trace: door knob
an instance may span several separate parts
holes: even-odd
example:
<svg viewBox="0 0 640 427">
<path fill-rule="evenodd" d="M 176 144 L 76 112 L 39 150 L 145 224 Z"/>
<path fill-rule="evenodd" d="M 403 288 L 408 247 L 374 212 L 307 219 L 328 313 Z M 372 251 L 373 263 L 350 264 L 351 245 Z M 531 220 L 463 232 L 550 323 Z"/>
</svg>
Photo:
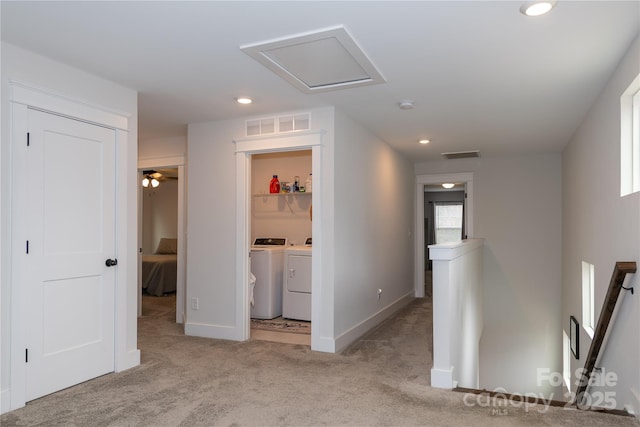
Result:
<svg viewBox="0 0 640 427">
<path fill-rule="evenodd" d="M 117 259 L 107 259 L 105 262 L 105 264 L 107 267 L 116 266 L 118 262 Z"/>
</svg>

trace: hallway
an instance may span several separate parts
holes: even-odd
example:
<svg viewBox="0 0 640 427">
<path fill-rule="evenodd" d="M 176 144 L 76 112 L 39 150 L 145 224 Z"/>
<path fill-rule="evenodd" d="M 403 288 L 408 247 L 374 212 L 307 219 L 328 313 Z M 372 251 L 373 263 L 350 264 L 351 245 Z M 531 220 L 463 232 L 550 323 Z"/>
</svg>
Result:
<svg viewBox="0 0 640 427">
<path fill-rule="evenodd" d="M 418 299 L 340 354 L 311 352 L 308 346 L 283 344 L 254 340 L 243 343 L 183 336 L 180 325 L 172 323 L 173 312 L 169 298 L 160 298 L 157 305 L 146 308 L 139 322 L 139 344 L 143 357 L 141 366 L 116 374 L 110 374 L 31 402 L 26 407 L 4 415 L 0 419 L 2 427 L 22 425 L 136 426 L 263 426 L 340 425 L 357 426 L 380 425 L 400 426 L 413 425 L 576 425 L 636 425 L 633 418 L 549 408 L 546 413 L 542 407 L 531 407 L 528 413 L 521 407 L 511 407 L 497 415 L 491 407 L 481 406 L 464 394 L 429 388 L 432 353 L 430 317 L 432 310 L 430 299 Z"/>
</svg>

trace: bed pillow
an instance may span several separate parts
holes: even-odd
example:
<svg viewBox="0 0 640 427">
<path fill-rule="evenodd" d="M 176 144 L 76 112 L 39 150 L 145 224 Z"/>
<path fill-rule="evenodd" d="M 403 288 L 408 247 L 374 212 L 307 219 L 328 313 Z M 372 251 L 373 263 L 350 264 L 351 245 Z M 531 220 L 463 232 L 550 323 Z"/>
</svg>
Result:
<svg viewBox="0 0 640 427">
<path fill-rule="evenodd" d="M 177 238 L 161 238 L 156 251 L 156 254 L 177 254 Z"/>
</svg>

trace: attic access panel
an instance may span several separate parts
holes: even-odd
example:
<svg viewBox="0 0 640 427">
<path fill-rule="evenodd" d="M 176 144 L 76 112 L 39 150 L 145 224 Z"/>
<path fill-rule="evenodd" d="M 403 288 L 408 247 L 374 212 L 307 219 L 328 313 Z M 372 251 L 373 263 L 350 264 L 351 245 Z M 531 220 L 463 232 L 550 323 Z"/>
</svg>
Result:
<svg viewBox="0 0 640 427">
<path fill-rule="evenodd" d="M 241 46 L 241 50 L 283 78 L 304 93 L 311 93 L 342 89 L 365 85 L 384 83 L 385 79 L 343 26 L 257 44 Z"/>
</svg>

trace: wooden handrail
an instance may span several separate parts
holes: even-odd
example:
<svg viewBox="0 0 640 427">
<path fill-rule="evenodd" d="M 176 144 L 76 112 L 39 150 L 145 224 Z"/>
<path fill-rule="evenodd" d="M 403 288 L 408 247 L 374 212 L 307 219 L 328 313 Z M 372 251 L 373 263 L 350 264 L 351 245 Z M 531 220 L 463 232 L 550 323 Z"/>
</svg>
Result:
<svg viewBox="0 0 640 427">
<path fill-rule="evenodd" d="M 632 274 L 636 272 L 636 262 L 616 262 L 602 310 L 600 314 L 593 339 L 585 362 L 585 366 L 582 378 L 576 392 L 576 397 L 575 402 L 578 407 L 583 402 L 590 378 L 606 335 L 607 330 L 613 314 L 624 281 L 627 274 Z"/>
</svg>

